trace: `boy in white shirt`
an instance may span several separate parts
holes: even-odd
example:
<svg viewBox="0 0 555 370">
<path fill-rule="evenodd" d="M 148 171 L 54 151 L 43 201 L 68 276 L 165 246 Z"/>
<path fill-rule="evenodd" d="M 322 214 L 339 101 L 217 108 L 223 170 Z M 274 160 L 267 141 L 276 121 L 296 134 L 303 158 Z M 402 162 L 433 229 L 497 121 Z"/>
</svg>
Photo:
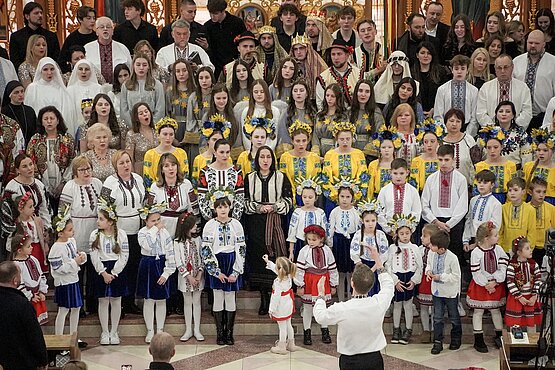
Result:
<svg viewBox="0 0 555 370">
<path fill-rule="evenodd" d="M 448 316 L 452 326 L 451 333 L 451 342 L 449 347 L 450 351 L 460 349 L 462 337 L 462 329 L 461 320 L 457 309 L 459 300 L 460 287 L 461 281 L 461 272 L 457 256 L 449 250 L 450 238 L 447 232 L 441 230 L 431 235 L 430 240 L 430 245 L 431 251 L 428 257 L 428 262 L 426 268 L 426 279 L 432 282 L 431 287 L 434 310 L 434 343 L 431 353 L 435 355 L 440 353 L 443 349 L 443 336 L 445 308 L 448 312 Z"/>
<path fill-rule="evenodd" d="M 391 162 L 391 174 L 392 178 L 391 182 L 383 187 L 380 191 L 377 199 L 381 206 L 378 216 L 378 223 L 386 234 L 392 237 L 392 233 L 391 226 L 387 224 L 395 214 L 413 215 L 418 222 L 421 216 L 422 210 L 418 190 L 411 185 L 407 183 L 407 179 L 410 173 L 409 165 L 405 159 L 397 158 Z"/>
</svg>

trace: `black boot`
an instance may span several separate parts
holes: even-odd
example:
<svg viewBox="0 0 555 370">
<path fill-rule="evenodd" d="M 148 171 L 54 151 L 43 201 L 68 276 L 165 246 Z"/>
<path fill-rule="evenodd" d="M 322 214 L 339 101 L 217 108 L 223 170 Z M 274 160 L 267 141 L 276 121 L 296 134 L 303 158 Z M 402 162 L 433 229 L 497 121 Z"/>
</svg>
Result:
<svg viewBox="0 0 555 370">
<path fill-rule="evenodd" d="M 303 343 L 306 345 L 312 345 L 311 330 L 312 329 L 308 329 L 304 330 L 304 336 Z"/>
<path fill-rule="evenodd" d="M 501 339 L 502 335 L 502 331 L 500 330 L 496 330 L 495 333 L 494 341 L 496 346 L 498 349 L 502 347 L 502 343 Z"/>
<path fill-rule="evenodd" d="M 226 312 L 227 320 L 227 326 L 225 331 L 226 335 L 225 336 L 225 344 L 230 345 L 234 345 L 233 331 L 236 313 L 236 311 L 223 311 Z"/>
<path fill-rule="evenodd" d="M 222 345 L 226 344 L 225 341 L 224 329 L 225 311 L 214 311 L 213 314 L 216 326 L 217 332 L 217 343 L 218 345 Z"/>
<path fill-rule="evenodd" d="M 486 353 L 488 352 L 488 348 L 484 341 L 483 334 L 484 333 L 475 333 L 474 336 L 474 346 L 473 346 L 476 350 L 477 351 L 481 353 Z"/>
<path fill-rule="evenodd" d="M 328 344 L 332 343 L 332 341 L 329 330 L 328 328 L 321 328 L 322 340 L 323 343 Z"/>
<path fill-rule="evenodd" d="M 269 303 L 268 300 L 268 295 L 266 291 L 260 290 L 260 295 L 261 299 L 258 314 L 259 315 L 263 316 L 268 314 Z"/>
</svg>

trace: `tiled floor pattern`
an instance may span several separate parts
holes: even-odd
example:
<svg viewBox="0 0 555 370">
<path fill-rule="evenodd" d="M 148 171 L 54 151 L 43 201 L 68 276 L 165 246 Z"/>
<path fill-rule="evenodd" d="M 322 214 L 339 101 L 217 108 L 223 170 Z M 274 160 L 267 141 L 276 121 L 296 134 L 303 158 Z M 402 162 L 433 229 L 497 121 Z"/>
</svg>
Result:
<svg viewBox="0 0 555 370">
<path fill-rule="evenodd" d="M 215 345 L 214 338 L 208 337 L 206 342 L 197 342 L 193 339 L 188 344 L 182 344 L 176 338 L 176 354 L 172 360 L 175 368 L 200 370 L 205 369 L 238 370 L 270 369 L 275 370 L 309 370 L 326 369 L 331 370 L 338 369 L 338 361 L 335 350 L 335 337 L 333 345 L 324 345 L 315 340 L 313 346 L 284 356 L 273 354 L 268 350 L 275 339 L 275 337 L 237 337 L 235 346 L 222 347 Z M 384 351 L 386 369 L 420 370 L 429 369 L 456 369 L 474 367 L 495 370 L 499 369 L 498 351 L 490 346 L 490 353 L 482 354 L 475 351 L 470 344 L 465 344 L 457 351 L 451 351 L 446 348 L 440 355 L 435 356 L 430 354 L 431 345 L 419 344 L 411 344 L 407 346 L 399 345 L 388 345 Z M 118 346 L 100 346 L 89 340 L 92 345 L 82 352 L 82 359 L 89 365 L 89 369 L 97 370 L 120 369 L 121 364 L 132 364 L 134 369 L 147 369 L 150 359 L 147 345 L 142 342 L 143 338 L 125 338 L 125 342 Z"/>
</svg>

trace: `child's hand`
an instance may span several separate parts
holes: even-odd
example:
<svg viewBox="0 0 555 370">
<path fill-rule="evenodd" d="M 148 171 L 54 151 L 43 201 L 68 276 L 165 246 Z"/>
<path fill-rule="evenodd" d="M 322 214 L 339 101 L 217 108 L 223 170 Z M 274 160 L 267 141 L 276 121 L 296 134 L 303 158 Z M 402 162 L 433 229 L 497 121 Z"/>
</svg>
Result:
<svg viewBox="0 0 555 370">
<path fill-rule="evenodd" d="M 332 296 L 336 294 L 337 289 L 335 287 L 331 287 L 330 290 L 330 292 Z"/>
<path fill-rule="evenodd" d="M 533 295 L 528 301 L 530 306 L 534 306 L 537 300 L 537 295 Z"/>
<path fill-rule="evenodd" d="M 524 297 L 520 297 L 519 299 L 518 297 L 518 301 L 523 305 L 529 305 L 529 301 L 525 298 Z"/>
<path fill-rule="evenodd" d="M 405 288 L 402 282 L 400 281 L 398 281 L 395 285 L 396 290 L 400 292 L 406 291 L 405 290 Z"/>
<path fill-rule="evenodd" d="M 466 252 L 469 252 L 471 249 L 469 244 L 467 243 L 466 242 L 463 246 L 463 250 Z"/>
<path fill-rule="evenodd" d="M 303 296 L 304 294 L 304 287 L 298 287 L 297 290 L 297 295 L 299 296 Z"/>
<path fill-rule="evenodd" d="M 231 275 L 227 277 L 227 281 L 230 283 L 235 283 L 237 280 L 237 276 L 233 275 L 232 273 Z"/>
<path fill-rule="evenodd" d="M 103 272 L 101 275 L 103 278 L 105 284 L 109 284 L 114 280 L 114 276 L 106 272 Z"/>
<path fill-rule="evenodd" d="M 433 279 L 433 275 L 432 271 L 427 271 L 426 273 L 426 277 L 427 281 L 431 281 Z"/>
<path fill-rule="evenodd" d="M 163 229 L 165 228 L 165 224 L 161 222 L 159 222 L 156 226 L 158 229 L 159 230 Z"/>
<path fill-rule="evenodd" d="M 41 292 L 39 292 L 38 295 L 40 299 L 40 301 L 45 301 L 46 299 L 45 295 Z"/>
<path fill-rule="evenodd" d="M 222 283 L 226 283 L 228 279 L 226 275 L 222 273 L 219 273 L 218 278 Z"/>
<path fill-rule="evenodd" d="M 294 260 L 294 253 L 292 249 L 289 253 L 289 259 L 292 263 Z"/>
<path fill-rule="evenodd" d="M 189 283 L 194 287 L 196 287 L 196 284 L 198 284 L 197 280 L 190 274 L 186 276 L 186 278 Z"/>
<path fill-rule="evenodd" d="M 262 256 L 262 260 L 263 259 L 265 263 L 268 263 L 269 259 L 267 254 L 265 254 Z"/>
<path fill-rule="evenodd" d="M 38 294 L 34 294 L 31 300 L 33 302 L 37 303 L 41 301 L 41 300 Z"/>
<path fill-rule="evenodd" d="M 160 277 L 157 282 L 158 285 L 163 285 L 165 284 L 167 280 L 164 276 L 160 276 Z"/>
<path fill-rule="evenodd" d="M 412 280 L 408 282 L 405 286 L 406 290 L 412 290 L 415 286 L 416 285 Z"/>
</svg>

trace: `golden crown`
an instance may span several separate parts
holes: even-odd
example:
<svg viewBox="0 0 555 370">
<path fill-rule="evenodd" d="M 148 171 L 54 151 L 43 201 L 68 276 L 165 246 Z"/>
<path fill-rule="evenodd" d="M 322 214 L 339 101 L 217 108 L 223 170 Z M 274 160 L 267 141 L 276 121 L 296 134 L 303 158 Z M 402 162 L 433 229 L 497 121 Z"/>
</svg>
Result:
<svg viewBox="0 0 555 370">
<path fill-rule="evenodd" d="M 258 29 L 258 34 L 259 36 L 263 34 L 276 34 L 276 28 L 268 25 L 266 25 L 259 28 Z"/>
<path fill-rule="evenodd" d="M 319 9 L 312 9 L 307 16 L 307 20 L 317 20 L 323 23 L 325 22 L 325 13 L 322 11 L 317 10 Z"/>
<path fill-rule="evenodd" d="M 305 34 L 301 35 L 298 35 L 293 38 L 291 42 L 291 46 L 302 44 L 308 46 L 312 44 L 312 43 L 309 37 Z"/>
</svg>

